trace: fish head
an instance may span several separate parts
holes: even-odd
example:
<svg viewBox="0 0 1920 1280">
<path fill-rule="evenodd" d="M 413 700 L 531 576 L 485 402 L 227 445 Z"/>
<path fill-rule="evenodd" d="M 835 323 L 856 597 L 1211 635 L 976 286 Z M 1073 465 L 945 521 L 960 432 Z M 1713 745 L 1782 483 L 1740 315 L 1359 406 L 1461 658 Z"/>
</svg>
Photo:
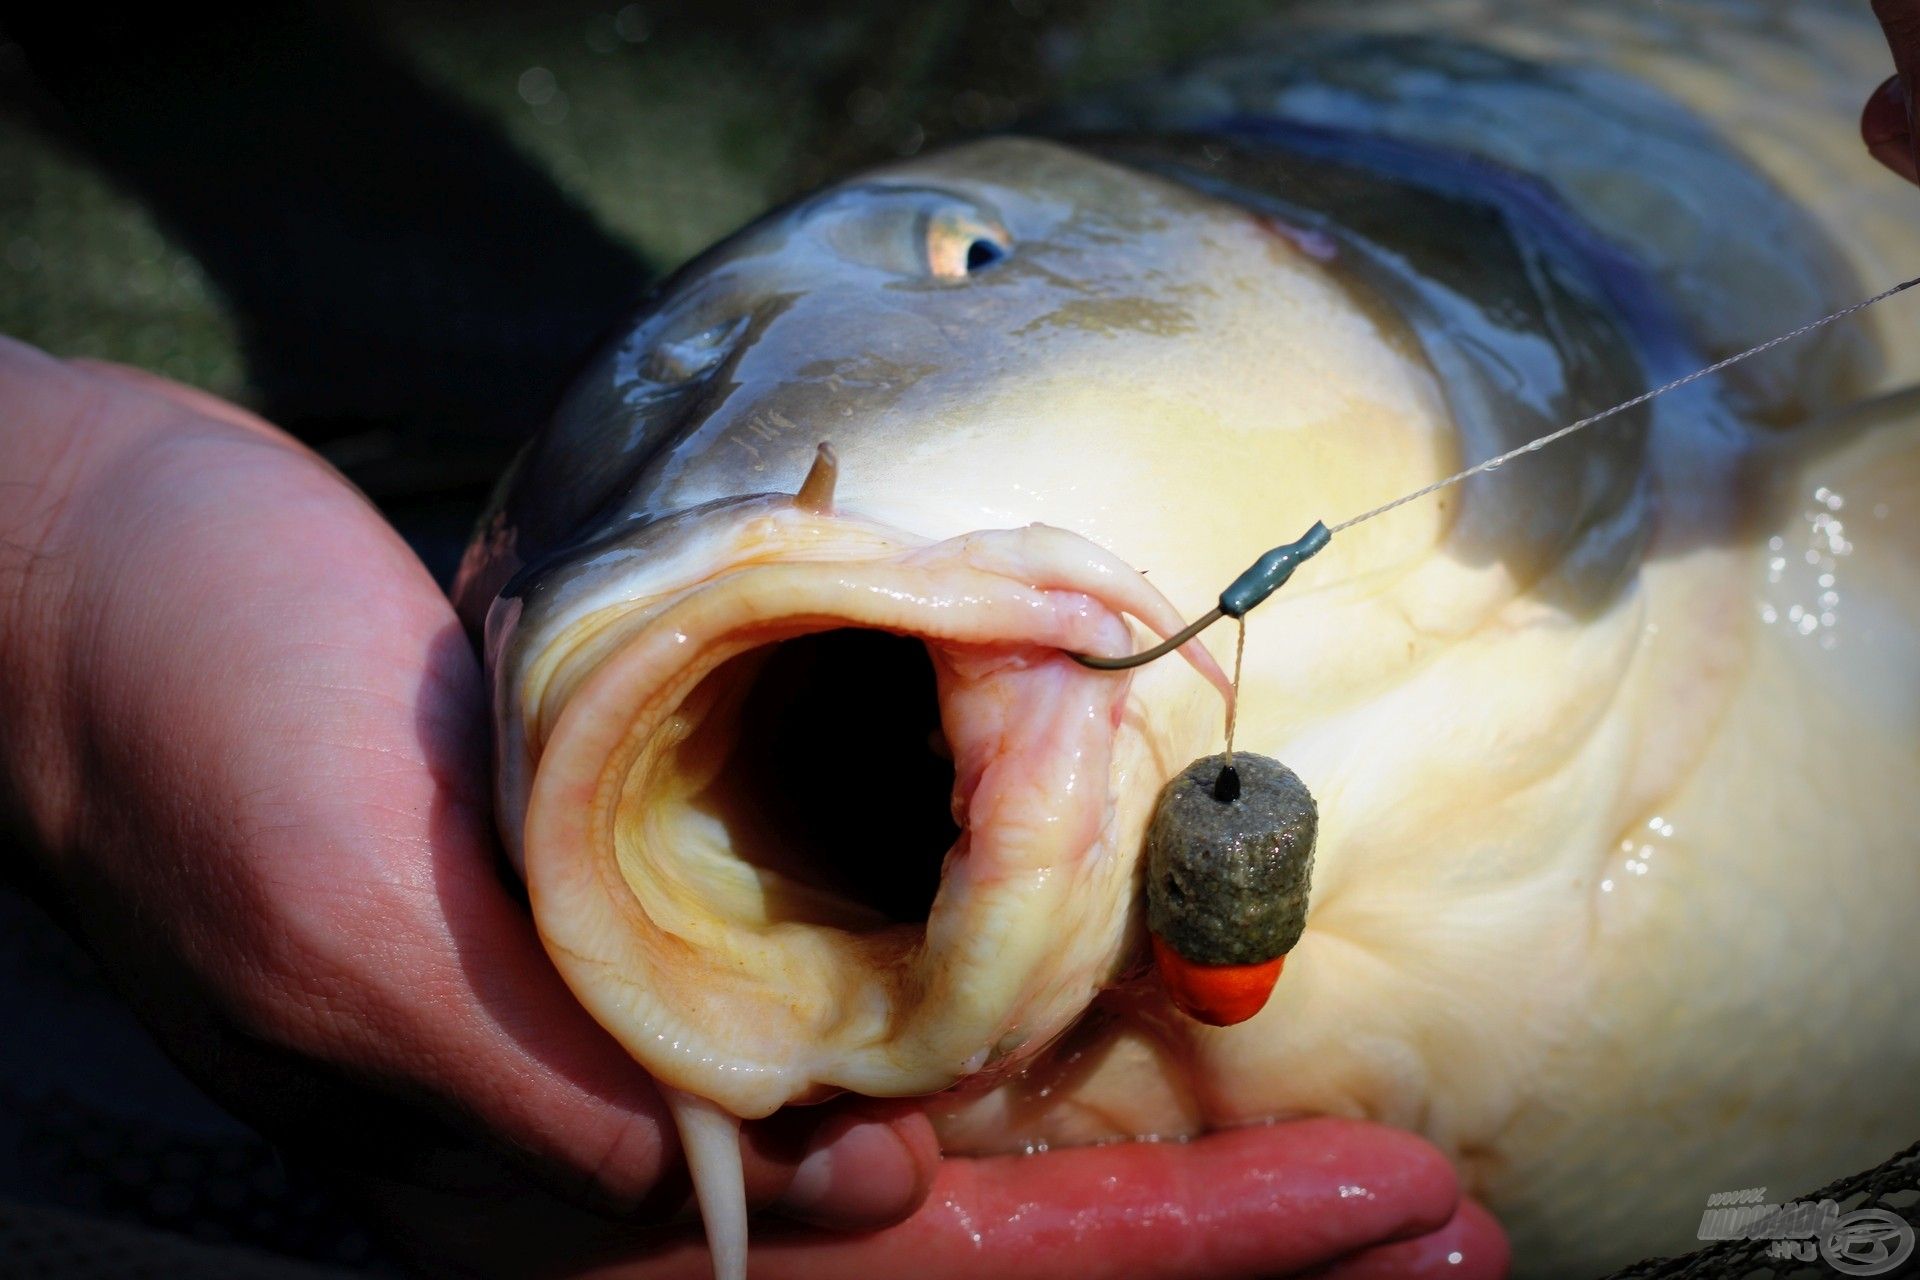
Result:
<svg viewBox="0 0 1920 1280">
<path fill-rule="evenodd" d="M 461 597 L 472 625 L 520 567 L 623 537 L 704 506 L 797 489 L 824 441 L 839 457 L 838 509 L 931 539 L 1040 522 L 1071 529 L 1148 570 L 1172 599 L 1207 603 L 1250 556 L 1329 511 L 1347 511 L 1436 476 L 1458 459 L 1458 441 L 1428 364 L 1396 316 L 1327 262 L 1323 240 L 1236 203 L 1050 142 L 1007 137 L 966 145 L 830 187 L 751 225 L 680 270 L 574 385 L 548 427 L 515 467 L 463 574 Z M 1252 504 L 1270 524 L 1223 558 L 1202 534 Z M 1436 521 L 1414 519 L 1393 530 L 1408 549 L 1431 546 Z"/>
<path fill-rule="evenodd" d="M 1228 684 L 1203 644 L 1130 675 L 1083 669 L 1071 653 L 1125 654 L 1198 614 L 1261 547 L 1454 470 L 1462 444 L 1432 366 L 1394 313 L 1329 262 L 1325 244 L 1265 213 L 1050 142 L 981 141 L 827 189 L 752 226 L 679 272 L 581 379 L 505 481 L 455 589 L 464 615 L 483 624 L 496 701 L 501 826 L 554 959 L 588 1009 L 660 1079 L 748 1117 L 841 1090 L 908 1096 L 1011 1070 L 1066 1029 L 1143 955 L 1140 850 L 1155 795 L 1190 759 L 1217 750 Z M 1379 656 L 1337 624 L 1436 555 L 1451 520 L 1439 505 L 1355 531 L 1295 578 L 1317 622 L 1287 629 L 1301 715 L 1377 678 Z M 824 442 L 838 462 L 832 484 L 806 483 Z"/>
</svg>

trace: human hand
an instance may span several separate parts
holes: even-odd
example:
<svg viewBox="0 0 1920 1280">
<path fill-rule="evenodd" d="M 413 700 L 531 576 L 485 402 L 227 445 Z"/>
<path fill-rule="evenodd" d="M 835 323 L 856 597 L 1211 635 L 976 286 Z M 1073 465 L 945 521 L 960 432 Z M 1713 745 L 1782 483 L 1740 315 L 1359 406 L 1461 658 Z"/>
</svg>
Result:
<svg viewBox="0 0 1920 1280">
<path fill-rule="evenodd" d="M 702 1264 L 673 1127 L 653 1083 L 570 998 L 500 870 L 487 808 L 486 700 L 478 666 L 446 600 L 395 533 L 360 495 L 299 444 L 232 405 L 134 370 L 66 363 L 0 338 L 0 787 L 0 808 L 28 838 L 20 873 L 83 940 L 185 1069 L 256 1127 L 343 1172 L 433 1269 L 524 1275 L 618 1261 L 631 1274 L 698 1274 Z M 845 1100 L 747 1125 L 743 1138 L 750 1200 L 791 1224 L 757 1231 L 753 1265 L 772 1274 L 1060 1274 L 1179 1274 L 1270 1274 L 1331 1261 L 1384 1240 L 1425 1237 L 1358 1256 L 1351 1266 L 1401 1265 L 1410 1250 L 1466 1251 L 1449 1275 L 1498 1273 L 1506 1250 L 1490 1218 L 1458 1203 L 1451 1169 L 1417 1138 L 1353 1122 L 1323 1119 L 1163 1146 L 1111 1147 L 1024 1159 L 940 1161 L 928 1121 L 909 1103 Z"/>
<path fill-rule="evenodd" d="M 1915 143 L 1920 137 L 1920 127 L 1916 127 L 1915 104 L 1906 87 L 1920 82 L 1914 78 L 1920 75 L 1920 0 L 1873 0 L 1873 9 L 1882 26 L 1893 56 L 1897 74 L 1883 83 L 1868 100 L 1861 119 L 1862 136 L 1870 152 L 1886 166 L 1909 181 L 1920 182 L 1920 152 Z"/>
</svg>

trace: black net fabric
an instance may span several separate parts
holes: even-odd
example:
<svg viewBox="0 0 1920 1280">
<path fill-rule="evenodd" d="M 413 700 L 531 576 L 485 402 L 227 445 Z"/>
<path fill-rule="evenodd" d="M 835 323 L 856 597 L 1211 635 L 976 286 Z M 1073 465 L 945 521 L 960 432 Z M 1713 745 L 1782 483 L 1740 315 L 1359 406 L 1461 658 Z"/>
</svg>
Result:
<svg viewBox="0 0 1920 1280">
<path fill-rule="evenodd" d="M 1808 1261 L 1775 1255 L 1774 1242 L 1766 1239 L 1721 1240 L 1689 1254 L 1674 1257 L 1646 1259 L 1611 1274 L 1606 1280 L 1781 1280 L 1791 1277 L 1824 1277 L 1828 1280 L 1843 1273 L 1823 1259 Z M 1892 1213 L 1920 1230 L 1920 1142 L 1916 1142 L 1877 1166 L 1842 1178 L 1794 1199 L 1805 1203 L 1833 1199 L 1842 1215 L 1861 1209 L 1877 1209 Z M 1877 1273 L 1883 1276 L 1920 1276 L 1920 1251 L 1893 1269 Z"/>
</svg>

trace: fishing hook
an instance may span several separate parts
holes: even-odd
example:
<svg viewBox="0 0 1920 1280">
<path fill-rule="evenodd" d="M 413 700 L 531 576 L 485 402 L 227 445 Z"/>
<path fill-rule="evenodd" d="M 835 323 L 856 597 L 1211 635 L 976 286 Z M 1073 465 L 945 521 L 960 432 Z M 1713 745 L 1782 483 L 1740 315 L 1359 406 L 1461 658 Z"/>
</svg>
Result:
<svg viewBox="0 0 1920 1280">
<path fill-rule="evenodd" d="M 1221 594 L 1216 608 L 1160 644 L 1139 653 L 1118 657 L 1106 657 L 1076 653 L 1069 655 L 1084 666 L 1100 670 L 1125 670 L 1141 666 L 1176 650 L 1223 617 L 1240 618 L 1283 586 L 1299 566 L 1323 548 L 1332 536 L 1326 524 L 1317 521 L 1301 538 L 1268 551 L 1231 583 Z"/>
</svg>

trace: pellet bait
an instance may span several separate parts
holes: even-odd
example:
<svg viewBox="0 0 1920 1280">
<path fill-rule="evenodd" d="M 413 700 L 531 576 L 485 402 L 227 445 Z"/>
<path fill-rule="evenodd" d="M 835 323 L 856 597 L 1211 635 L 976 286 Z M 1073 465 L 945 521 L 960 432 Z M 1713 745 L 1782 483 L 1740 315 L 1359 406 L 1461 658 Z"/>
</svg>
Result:
<svg viewBox="0 0 1920 1280">
<path fill-rule="evenodd" d="M 1288 953 L 1299 940 L 1305 924 L 1318 814 L 1312 795 L 1292 770 L 1270 757 L 1242 752 L 1198 759 L 1168 783 L 1159 796 L 1147 836 L 1149 931 L 1158 971 L 1169 994 L 1181 1011 L 1208 1025 L 1225 1026 L 1248 1020 L 1266 1004 Z"/>
</svg>

